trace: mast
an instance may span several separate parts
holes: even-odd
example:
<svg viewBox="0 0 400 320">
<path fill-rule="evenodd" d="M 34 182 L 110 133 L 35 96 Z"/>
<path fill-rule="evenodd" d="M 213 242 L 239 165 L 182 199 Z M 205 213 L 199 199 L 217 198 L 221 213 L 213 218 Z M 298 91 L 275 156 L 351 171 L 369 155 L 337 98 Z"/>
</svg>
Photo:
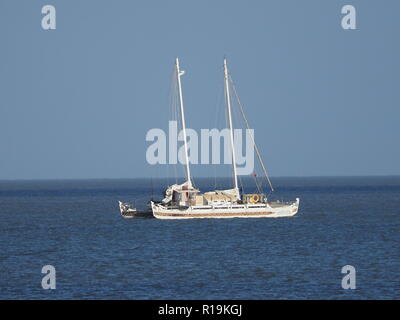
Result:
<svg viewBox="0 0 400 320">
<path fill-rule="evenodd" d="M 234 146 L 233 129 L 232 121 L 231 106 L 230 94 L 229 85 L 229 81 L 227 63 L 226 59 L 224 59 L 224 71 L 225 89 L 226 99 L 228 112 L 229 124 L 230 136 L 232 155 L 233 172 L 234 178 L 234 188 L 236 192 L 237 196 L 237 199 L 240 199 L 240 195 L 238 185 L 237 173 L 236 162 L 235 150 Z"/>
<path fill-rule="evenodd" d="M 187 139 L 186 132 L 186 128 L 184 112 L 183 98 L 182 91 L 181 81 L 180 77 L 185 73 L 185 71 L 181 71 L 179 65 L 179 60 L 177 56 L 176 61 L 176 67 L 177 79 L 179 94 L 180 109 L 181 117 L 182 127 L 184 138 L 185 161 L 186 163 L 186 171 L 188 186 L 190 189 L 192 186 L 190 170 L 188 152 Z"/>
</svg>

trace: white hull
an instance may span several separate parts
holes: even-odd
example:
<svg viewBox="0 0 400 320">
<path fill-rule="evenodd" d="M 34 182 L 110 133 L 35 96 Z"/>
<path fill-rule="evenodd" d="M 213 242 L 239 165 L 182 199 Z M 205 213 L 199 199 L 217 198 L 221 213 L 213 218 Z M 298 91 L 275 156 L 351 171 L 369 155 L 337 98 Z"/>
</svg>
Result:
<svg viewBox="0 0 400 320">
<path fill-rule="evenodd" d="M 152 209 L 154 217 L 160 219 L 182 219 L 205 218 L 269 218 L 288 217 L 293 216 L 298 212 L 299 204 L 299 200 L 297 197 L 296 201 L 290 204 L 271 207 L 269 204 L 238 204 L 215 206 L 191 206 L 185 209 L 173 208 L 159 204 L 152 203 Z"/>
<path fill-rule="evenodd" d="M 120 201 L 119 202 L 119 206 L 120 212 L 122 217 L 127 218 L 132 218 L 136 215 L 137 211 L 134 207 L 133 209 L 129 204 L 124 203 Z"/>
</svg>

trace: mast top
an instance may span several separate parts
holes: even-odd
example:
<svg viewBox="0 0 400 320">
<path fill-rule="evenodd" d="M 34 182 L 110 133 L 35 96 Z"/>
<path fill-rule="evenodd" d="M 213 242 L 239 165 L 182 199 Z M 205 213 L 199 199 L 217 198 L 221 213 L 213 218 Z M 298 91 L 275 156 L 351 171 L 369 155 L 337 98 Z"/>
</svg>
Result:
<svg viewBox="0 0 400 320">
<path fill-rule="evenodd" d="M 180 70 L 179 58 L 177 56 L 176 59 L 176 67 L 179 73 L 177 74 L 180 76 L 184 74 L 185 72 L 184 70 Z"/>
</svg>

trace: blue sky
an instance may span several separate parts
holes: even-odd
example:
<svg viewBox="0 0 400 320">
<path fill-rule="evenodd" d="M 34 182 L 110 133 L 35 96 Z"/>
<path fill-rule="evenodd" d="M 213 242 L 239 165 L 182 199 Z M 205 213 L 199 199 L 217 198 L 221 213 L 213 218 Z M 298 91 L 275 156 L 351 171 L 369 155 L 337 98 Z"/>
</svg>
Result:
<svg viewBox="0 0 400 320">
<path fill-rule="evenodd" d="M 399 122 L 400 118 L 399 57 L 400 3 L 396 1 L 359 0 L 337 1 L 304 0 L 244 1 L 121 1 L 1 0 L 0 9 L 0 179 L 117 178 L 163 176 L 166 168 L 147 165 L 145 154 L 148 144 L 144 136 L 152 128 L 166 128 L 169 117 L 169 90 L 174 58 L 178 55 L 186 72 L 183 81 L 188 126 L 195 129 L 214 127 L 218 98 L 222 89 L 222 58 L 228 56 L 231 72 L 269 170 L 272 176 L 363 175 L 385 175 L 400 174 Z M 47 4 L 53 4 L 57 11 L 57 30 L 44 31 L 41 27 L 41 7 Z M 342 30 L 341 25 L 341 7 L 346 4 L 354 5 L 357 11 L 357 30 Z M 194 176 L 210 176 L 210 167 L 195 165 L 191 171 Z M 229 171 L 217 170 L 218 174 L 228 175 Z"/>
</svg>

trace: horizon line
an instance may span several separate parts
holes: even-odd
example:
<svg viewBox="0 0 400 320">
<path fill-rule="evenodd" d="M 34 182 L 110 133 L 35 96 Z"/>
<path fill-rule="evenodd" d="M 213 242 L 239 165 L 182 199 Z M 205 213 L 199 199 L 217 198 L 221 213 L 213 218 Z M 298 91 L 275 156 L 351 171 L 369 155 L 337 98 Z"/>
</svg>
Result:
<svg viewBox="0 0 400 320">
<path fill-rule="evenodd" d="M 157 180 L 166 179 L 185 179 L 185 177 L 151 177 L 147 176 L 145 177 L 139 176 L 141 177 L 131 177 L 99 178 L 24 178 L 4 179 L 0 179 L 0 182 L 23 181 L 62 181 L 85 180 L 128 180 L 151 179 Z M 371 174 L 369 175 L 303 175 L 293 175 L 271 176 L 270 179 L 281 178 L 367 178 L 400 177 L 400 174 Z M 217 177 L 208 176 L 201 176 L 194 179 L 214 179 Z M 228 176 L 221 176 L 216 179 L 232 179 L 232 177 Z M 239 176 L 246 179 L 252 178 L 251 174 L 244 176 Z M 256 176 L 259 178 L 266 178 L 263 176 Z"/>
</svg>

